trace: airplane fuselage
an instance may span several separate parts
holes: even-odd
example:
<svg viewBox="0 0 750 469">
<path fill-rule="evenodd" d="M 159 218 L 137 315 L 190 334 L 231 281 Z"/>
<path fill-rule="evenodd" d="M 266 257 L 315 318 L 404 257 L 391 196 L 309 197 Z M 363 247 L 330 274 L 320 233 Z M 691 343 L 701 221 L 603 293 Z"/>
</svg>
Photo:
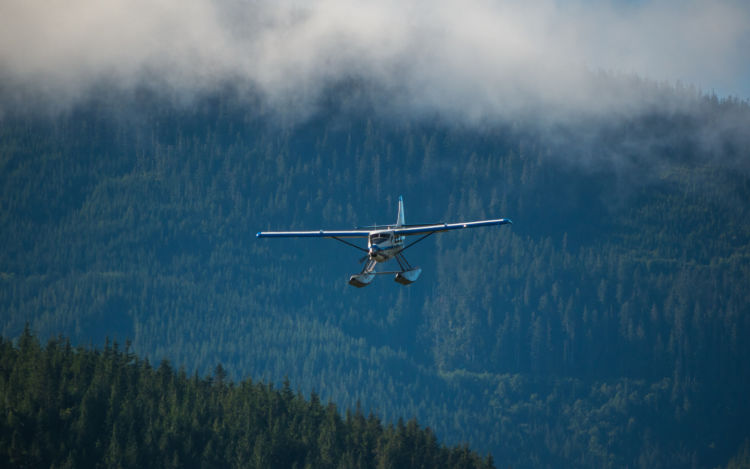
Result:
<svg viewBox="0 0 750 469">
<path fill-rule="evenodd" d="M 370 233 L 368 237 L 368 250 L 369 258 L 377 262 L 385 262 L 398 254 L 403 248 L 405 236 L 396 236 L 393 231 L 387 230 L 378 230 Z"/>
</svg>

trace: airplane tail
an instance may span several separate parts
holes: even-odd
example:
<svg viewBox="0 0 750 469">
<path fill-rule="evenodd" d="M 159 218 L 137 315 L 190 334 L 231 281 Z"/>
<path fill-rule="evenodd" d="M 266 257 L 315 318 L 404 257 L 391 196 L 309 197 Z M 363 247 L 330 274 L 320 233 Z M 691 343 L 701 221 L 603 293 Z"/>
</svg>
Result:
<svg viewBox="0 0 750 469">
<path fill-rule="evenodd" d="M 397 226 L 401 226 L 405 225 L 405 218 L 403 202 L 403 197 L 399 195 L 398 207 Z"/>
</svg>

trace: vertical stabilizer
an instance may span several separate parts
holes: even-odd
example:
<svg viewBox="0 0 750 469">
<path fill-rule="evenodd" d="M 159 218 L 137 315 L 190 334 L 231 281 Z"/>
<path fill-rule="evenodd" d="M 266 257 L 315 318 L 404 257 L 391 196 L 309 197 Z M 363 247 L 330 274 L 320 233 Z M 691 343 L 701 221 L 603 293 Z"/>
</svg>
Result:
<svg viewBox="0 0 750 469">
<path fill-rule="evenodd" d="M 398 209 L 397 226 L 401 226 L 405 225 L 405 218 L 403 202 L 403 197 L 399 195 Z"/>
</svg>

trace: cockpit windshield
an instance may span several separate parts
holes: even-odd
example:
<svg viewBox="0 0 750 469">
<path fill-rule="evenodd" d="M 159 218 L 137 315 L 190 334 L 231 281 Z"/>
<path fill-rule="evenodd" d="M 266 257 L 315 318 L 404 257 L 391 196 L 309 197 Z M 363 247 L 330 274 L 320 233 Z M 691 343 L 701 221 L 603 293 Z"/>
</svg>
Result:
<svg viewBox="0 0 750 469">
<path fill-rule="evenodd" d="M 385 241 L 389 240 L 391 238 L 391 234 L 389 233 L 377 233 L 370 235 L 370 242 L 373 244 L 378 244 Z"/>
</svg>

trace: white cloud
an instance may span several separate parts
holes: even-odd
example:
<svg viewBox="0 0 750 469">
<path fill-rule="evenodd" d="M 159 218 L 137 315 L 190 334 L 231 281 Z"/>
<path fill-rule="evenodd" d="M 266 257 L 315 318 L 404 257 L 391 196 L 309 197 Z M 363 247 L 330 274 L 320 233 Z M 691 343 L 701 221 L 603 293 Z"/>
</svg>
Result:
<svg viewBox="0 0 750 469">
<path fill-rule="evenodd" d="M 20 85 L 49 97 L 75 99 L 103 79 L 116 80 L 117 86 L 128 88 L 149 79 L 174 91 L 190 93 L 229 81 L 262 90 L 271 104 L 281 107 L 313 105 L 326 85 L 351 77 L 366 79 L 389 93 L 383 96 L 385 106 L 445 113 L 477 119 L 543 108 L 559 112 L 589 112 L 636 107 L 645 99 L 618 81 L 597 80 L 598 70 L 668 82 L 680 81 L 707 90 L 750 97 L 750 4 L 740 1 L 661 0 L 632 2 L 466 0 L 406 1 L 325 0 L 316 2 L 179 0 L 5 0 L 0 3 L 0 78 L 9 86 Z"/>
</svg>

